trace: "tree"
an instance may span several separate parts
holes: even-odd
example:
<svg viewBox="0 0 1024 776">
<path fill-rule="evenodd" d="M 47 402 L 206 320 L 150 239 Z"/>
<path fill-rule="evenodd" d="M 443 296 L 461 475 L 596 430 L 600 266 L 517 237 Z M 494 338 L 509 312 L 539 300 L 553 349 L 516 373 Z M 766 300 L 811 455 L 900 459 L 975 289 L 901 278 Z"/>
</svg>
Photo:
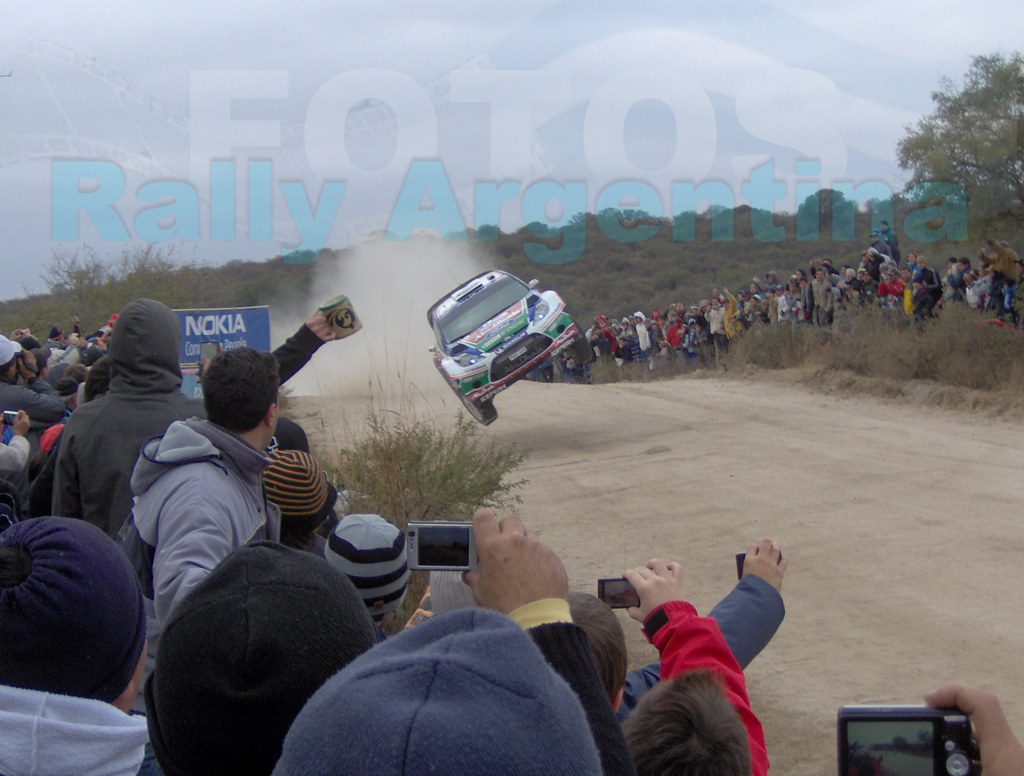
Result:
<svg viewBox="0 0 1024 776">
<path fill-rule="evenodd" d="M 912 172 L 907 195 L 918 201 L 933 200 L 937 196 L 956 199 L 955 189 L 961 191 L 966 201 L 968 224 L 985 232 L 995 231 L 1013 234 L 1024 226 L 1024 57 L 1019 52 L 1007 57 L 1000 54 L 974 57 L 961 87 L 946 77 L 940 83 L 940 89 L 932 94 L 936 110 L 919 120 L 916 127 L 907 127 L 907 134 L 897 145 L 897 158 L 901 167 Z"/>
<path fill-rule="evenodd" d="M 846 230 L 852 235 L 855 229 L 856 203 L 849 199 L 840 191 L 832 189 L 821 189 L 814 194 L 808 196 L 798 208 L 797 215 L 797 240 L 810 241 L 837 239 L 832 230 L 835 223 L 845 234 Z"/>
</svg>

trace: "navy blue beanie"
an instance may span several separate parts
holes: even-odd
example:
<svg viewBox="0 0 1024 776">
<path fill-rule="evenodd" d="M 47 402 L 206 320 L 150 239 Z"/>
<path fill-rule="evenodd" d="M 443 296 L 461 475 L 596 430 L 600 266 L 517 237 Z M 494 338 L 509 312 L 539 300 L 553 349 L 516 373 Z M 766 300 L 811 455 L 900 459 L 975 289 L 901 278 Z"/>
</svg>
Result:
<svg viewBox="0 0 1024 776">
<path fill-rule="evenodd" d="M 495 612 L 481 608 L 457 610 L 430 618 L 370 649 L 328 680 L 307 703 L 290 729 L 273 776 L 331 776 L 372 773 L 378 776 L 415 776 L 431 774 L 534 776 L 601 774 L 601 767 L 587 719 L 574 691 L 548 665 L 530 637 L 513 621 Z"/>
<path fill-rule="evenodd" d="M 146 638 L 146 622 L 142 594 L 135 571 L 115 542 L 94 525 L 74 518 L 42 517 L 20 522 L 0 534 L 0 684 L 110 702 L 118 698 L 129 685 L 142 654 Z"/>
</svg>

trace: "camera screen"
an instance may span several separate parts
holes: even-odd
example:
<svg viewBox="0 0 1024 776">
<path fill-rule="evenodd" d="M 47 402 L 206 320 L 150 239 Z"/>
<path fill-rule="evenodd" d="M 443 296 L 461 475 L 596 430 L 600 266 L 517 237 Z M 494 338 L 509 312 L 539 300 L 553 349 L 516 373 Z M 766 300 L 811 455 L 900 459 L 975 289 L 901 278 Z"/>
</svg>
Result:
<svg viewBox="0 0 1024 776">
<path fill-rule="evenodd" d="M 902 776 L 933 776 L 934 734 L 934 722 L 930 720 L 898 720 L 854 721 L 847 721 L 847 756 L 849 765 L 848 776 L 875 776 L 886 773 L 898 774 Z"/>
<path fill-rule="evenodd" d="M 469 565 L 471 524 L 451 526 L 421 526 L 417 529 L 418 561 L 421 566 L 434 566 L 463 568 Z"/>
<path fill-rule="evenodd" d="M 629 582 L 624 579 L 602 579 L 598 581 L 598 597 L 612 608 L 623 608 L 639 606 L 639 599 L 635 590 Z"/>
</svg>

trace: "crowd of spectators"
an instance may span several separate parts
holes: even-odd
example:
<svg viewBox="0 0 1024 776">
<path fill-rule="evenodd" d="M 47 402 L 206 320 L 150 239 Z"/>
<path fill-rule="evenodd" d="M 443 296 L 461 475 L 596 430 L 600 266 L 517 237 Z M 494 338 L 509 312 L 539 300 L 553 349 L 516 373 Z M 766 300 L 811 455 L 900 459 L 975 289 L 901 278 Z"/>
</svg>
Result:
<svg viewBox="0 0 1024 776">
<path fill-rule="evenodd" d="M 798 268 L 787 278 L 774 270 L 753 279 L 748 286 L 733 293 L 725 286 L 696 303 L 673 302 L 664 309 L 654 308 L 648 314 L 640 310 L 619 319 L 611 315 L 596 315 L 586 335 L 597 355 L 613 358 L 618 367 L 628 363 L 644 363 L 652 370 L 672 362 L 701 366 L 712 364 L 728 351 L 729 343 L 753 326 L 787 324 L 826 327 L 844 326 L 855 311 L 872 306 L 919 321 L 932 317 L 947 306 L 964 305 L 1014 327 L 1020 325 L 1020 308 L 1024 292 L 1018 293 L 1023 261 L 1007 243 L 988 240 L 973 263 L 969 257 L 949 257 L 943 272 L 931 265 L 924 253 L 909 253 L 904 264 L 892 231 L 882 221 L 882 229 L 872 232 L 872 245 L 863 251 L 858 265 L 835 266 L 829 258 L 814 258 L 807 269 Z M 580 381 L 572 363 L 562 370 L 567 382 Z"/>
<path fill-rule="evenodd" d="M 622 625 L 603 601 L 570 592 L 563 561 L 517 518 L 479 511 L 473 520 L 479 568 L 431 575 L 430 593 L 403 631 L 396 622 L 410 580 L 405 533 L 383 515 L 338 515 L 338 492 L 312 454 L 301 426 L 278 415 L 278 387 L 339 334 L 317 313 L 272 354 L 242 348 L 220 353 L 203 367 L 201 403 L 181 394 L 177 318 L 160 302 L 136 299 L 92 337 L 53 331 L 43 347 L 25 329 L 0 339 L 0 404 L 11 413 L 5 436 L 0 531 L 0 774 L 60 774 L 412 774 L 767 774 L 770 760 L 763 730 L 746 690 L 743 670 L 769 643 L 785 616 L 781 588 L 789 560 L 770 539 L 748 547 L 739 583 L 703 618 L 686 600 L 679 563 L 654 560 L 623 573 L 638 595 L 628 612 L 660 654 L 658 661 L 630 672 Z M 986 776 L 1021 773 L 1024 756 L 993 695 L 947 686 L 928 699 L 974 711 Z M 677 304 L 665 318 L 666 332 L 639 313 L 633 317 L 629 359 L 651 359 L 689 323 Z M 737 332 L 741 303 L 725 290 L 707 304 L 708 341 Z M 56 364 L 76 387 L 65 396 L 50 379 Z M 826 315 L 810 315 L 808 325 L 830 325 Z M 816 280 L 830 274 L 822 261 Z"/>
</svg>

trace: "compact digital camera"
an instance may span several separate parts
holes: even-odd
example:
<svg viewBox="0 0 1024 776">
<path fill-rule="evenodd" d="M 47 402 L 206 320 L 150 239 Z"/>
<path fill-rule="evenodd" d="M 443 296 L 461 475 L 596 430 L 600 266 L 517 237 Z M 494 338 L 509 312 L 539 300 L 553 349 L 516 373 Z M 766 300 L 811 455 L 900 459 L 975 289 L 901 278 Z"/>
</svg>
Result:
<svg viewBox="0 0 1024 776">
<path fill-rule="evenodd" d="M 478 564 L 472 523 L 432 522 L 411 522 L 406 527 L 409 569 L 464 571 L 478 568 Z"/>
<path fill-rule="evenodd" d="M 978 758 L 977 748 L 972 738 L 970 717 L 958 709 L 944 709 L 925 706 L 846 705 L 839 709 L 837 723 L 839 776 L 877 776 L 882 773 L 898 776 L 969 776 L 972 772 L 972 761 Z"/>
</svg>

